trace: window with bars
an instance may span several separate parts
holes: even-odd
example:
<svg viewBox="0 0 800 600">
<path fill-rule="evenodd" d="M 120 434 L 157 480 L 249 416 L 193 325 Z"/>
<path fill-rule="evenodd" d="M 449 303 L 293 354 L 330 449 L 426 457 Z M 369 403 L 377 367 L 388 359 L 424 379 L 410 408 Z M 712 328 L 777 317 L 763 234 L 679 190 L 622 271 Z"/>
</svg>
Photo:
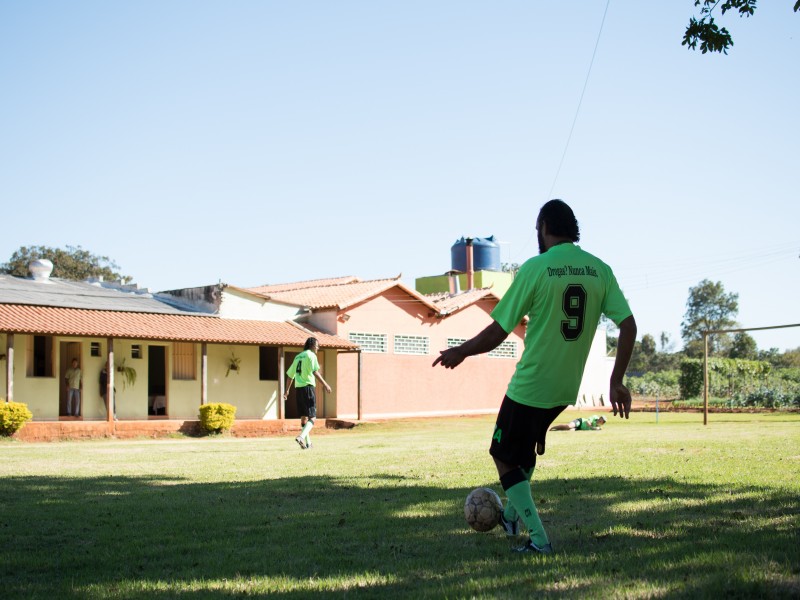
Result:
<svg viewBox="0 0 800 600">
<path fill-rule="evenodd" d="M 450 348 L 461 345 L 462 344 L 466 342 L 468 340 L 465 338 L 448 338 L 447 341 L 447 347 Z"/>
<path fill-rule="evenodd" d="M 172 378 L 175 380 L 192 380 L 196 379 L 195 343 L 173 342 L 173 357 Z"/>
<path fill-rule="evenodd" d="M 395 354 L 417 355 L 428 355 L 430 342 L 428 337 L 423 336 L 403 335 L 394 335 L 394 350 Z"/>
<path fill-rule="evenodd" d="M 494 358 L 508 358 L 513 359 L 517 357 L 517 341 L 511 341 L 505 340 L 498 347 L 488 353 L 488 356 Z"/>
<path fill-rule="evenodd" d="M 358 344 L 364 353 L 387 353 L 388 349 L 388 338 L 387 334 L 364 333 L 350 332 L 348 336 L 349 341 Z"/>
</svg>

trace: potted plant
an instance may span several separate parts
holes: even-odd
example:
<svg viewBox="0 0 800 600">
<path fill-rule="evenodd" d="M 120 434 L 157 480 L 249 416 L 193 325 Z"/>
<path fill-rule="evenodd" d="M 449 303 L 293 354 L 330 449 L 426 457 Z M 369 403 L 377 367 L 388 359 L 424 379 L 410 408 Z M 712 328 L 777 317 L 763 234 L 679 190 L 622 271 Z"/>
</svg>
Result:
<svg viewBox="0 0 800 600">
<path fill-rule="evenodd" d="M 240 369 L 241 358 L 236 356 L 232 350 L 231 355 L 228 361 L 227 365 L 226 378 L 232 370 L 238 374 Z"/>
<path fill-rule="evenodd" d="M 116 365 L 116 371 L 121 374 L 123 382 L 123 388 L 127 388 L 127 386 L 132 386 L 136 383 L 137 374 L 136 370 L 132 367 L 125 365 L 125 358 L 120 363 Z"/>
</svg>

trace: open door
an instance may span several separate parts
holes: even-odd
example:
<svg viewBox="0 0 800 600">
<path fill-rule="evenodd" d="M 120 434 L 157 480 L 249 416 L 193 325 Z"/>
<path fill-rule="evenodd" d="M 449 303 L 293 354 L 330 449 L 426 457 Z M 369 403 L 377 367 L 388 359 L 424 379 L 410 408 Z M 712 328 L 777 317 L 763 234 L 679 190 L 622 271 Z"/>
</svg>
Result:
<svg viewBox="0 0 800 600">
<path fill-rule="evenodd" d="M 148 345 L 148 417 L 164 417 L 168 415 L 168 406 L 166 380 L 167 366 L 166 362 L 167 358 L 166 350 L 166 346 Z"/>
</svg>

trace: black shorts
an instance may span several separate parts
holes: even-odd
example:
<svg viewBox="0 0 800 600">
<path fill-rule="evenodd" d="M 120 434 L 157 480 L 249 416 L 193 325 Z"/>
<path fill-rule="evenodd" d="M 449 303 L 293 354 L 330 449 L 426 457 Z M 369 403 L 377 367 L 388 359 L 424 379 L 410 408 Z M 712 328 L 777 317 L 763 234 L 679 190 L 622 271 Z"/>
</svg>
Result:
<svg viewBox="0 0 800 600">
<path fill-rule="evenodd" d="M 507 464 L 522 467 L 525 471 L 533 468 L 536 463 L 536 445 L 538 441 L 544 444 L 547 432 L 553 422 L 567 407 L 542 408 L 532 407 L 518 403 L 505 396 L 501 405 L 497 418 L 495 428 L 490 447 L 490 454 L 495 458 Z"/>
<path fill-rule="evenodd" d="M 296 388 L 296 398 L 298 415 L 302 417 L 304 416 L 312 419 L 316 418 L 316 405 L 315 386 L 311 385 Z"/>
</svg>

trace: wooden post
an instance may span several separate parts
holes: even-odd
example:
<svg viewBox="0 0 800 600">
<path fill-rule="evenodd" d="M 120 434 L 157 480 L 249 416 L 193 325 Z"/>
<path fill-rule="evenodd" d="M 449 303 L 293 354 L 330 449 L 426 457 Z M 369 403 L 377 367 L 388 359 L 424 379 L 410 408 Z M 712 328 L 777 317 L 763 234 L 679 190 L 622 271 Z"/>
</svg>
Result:
<svg viewBox="0 0 800 600">
<path fill-rule="evenodd" d="M 7 333 L 7 340 L 6 365 L 6 402 L 13 402 L 13 376 L 14 354 L 14 333 Z"/>
<path fill-rule="evenodd" d="M 703 395 L 704 401 L 704 425 L 707 425 L 708 421 L 708 397 L 709 389 L 708 366 L 708 339 L 709 333 L 706 331 L 703 332 L 704 358 L 703 367 L 704 389 Z"/>
<path fill-rule="evenodd" d="M 207 343 L 203 342 L 201 345 L 201 400 L 201 407 L 207 403 L 208 385 L 208 366 Z"/>
<path fill-rule="evenodd" d="M 113 338 L 107 338 L 107 368 L 106 397 L 105 401 L 107 414 L 107 422 L 113 425 L 114 417 L 116 412 L 115 407 L 116 400 L 114 390 L 115 365 L 114 360 L 114 342 Z"/>
<path fill-rule="evenodd" d="M 284 417 L 284 405 L 285 383 L 285 350 L 282 345 L 279 349 L 279 363 L 278 367 L 279 373 L 279 396 L 277 406 L 277 419 L 281 421 Z"/>
</svg>

